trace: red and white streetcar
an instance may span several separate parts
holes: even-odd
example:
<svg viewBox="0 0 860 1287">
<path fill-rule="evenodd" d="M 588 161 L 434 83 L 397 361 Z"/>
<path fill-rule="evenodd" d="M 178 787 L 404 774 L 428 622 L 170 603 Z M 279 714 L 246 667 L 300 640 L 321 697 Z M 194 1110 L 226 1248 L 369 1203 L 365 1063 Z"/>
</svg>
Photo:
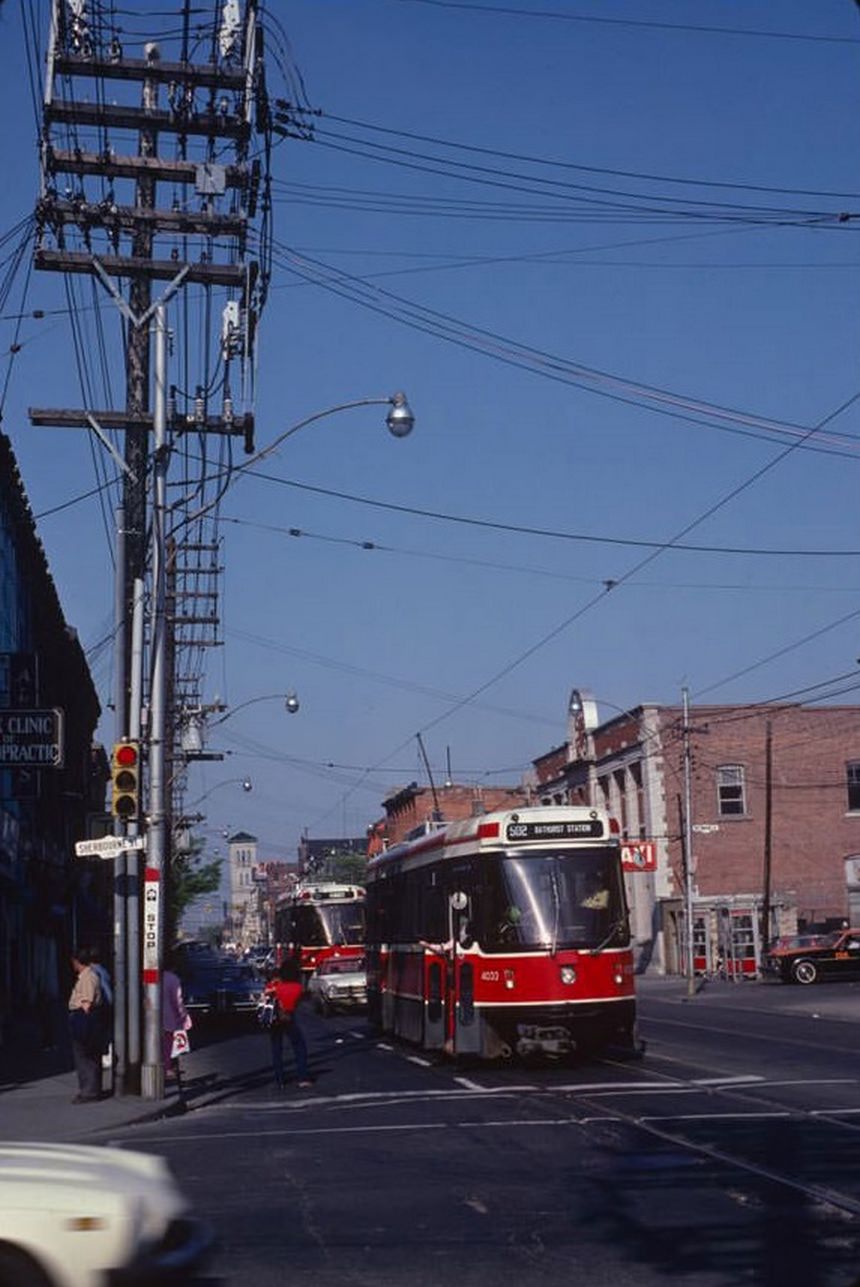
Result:
<svg viewBox="0 0 860 1287">
<path fill-rule="evenodd" d="M 357 885 L 325 881 L 301 883 L 278 899 L 275 914 L 275 936 L 278 963 L 291 957 L 299 962 L 305 979 L 324 961 L 330 957 L 361 957 L 364 952 L 365 926 L 365 890 Z"/>
<path fill-rule="evenodd" d="M 492 1058 L 543 1053 L 554 1056 L 615 1046 L 637 1051 L 634 970 L 617 823 L 604 812 L 586 807 L 536 807 L 488 814 L 448 824 L 430 824 L 427 833 L 386 850 L 369 862 L 367 878 L 367 958 L 369 1019 L 378 1029 L 450 1054 Z"/>
</svg>

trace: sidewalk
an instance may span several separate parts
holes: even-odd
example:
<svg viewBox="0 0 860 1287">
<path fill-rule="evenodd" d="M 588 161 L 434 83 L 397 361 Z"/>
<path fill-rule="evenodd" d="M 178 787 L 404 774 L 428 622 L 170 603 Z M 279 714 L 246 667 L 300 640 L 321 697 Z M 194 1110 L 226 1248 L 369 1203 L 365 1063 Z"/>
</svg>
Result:
<svg viewBox="0 0 860 1287">
<path fill-rule="evenodd" d="M 107 1095 L 98 1102 L 79 1104 L 71 1102 L 78 1088 L 70 1051 L 65 1043 L 53 1049 L 42 1049 L 35 1031 L 21 1020 L 0 1050 L 0 1141 L 97 1142 L 96 1137 L 112 1130 L 183 1111 L 175 1083 L 170 1083 L 163 1101 L 146 1100 L 137 1095 Z M 190 1052 L 183 1060 L 183 1085 L 187 1107 L 196 1107 L 224 1094 L 225 1088 L 217 1067 L 217 1048 Z"/>
<path fill-rule="evenodd" d="M 650 1000 L 704 1007 L 766 1011 L 771 1014 L 784 1014 L 787 1018 L 798 1017 L 856 1024 L 860 1023 L 860 981 L 821 983 L 810 986 L 792 985 L 770 980 L 743 979 L 736 982 L 710 978 L 696 980 L 696 991 L 693 997 L 688 996 L 687 980 L 677 975 L 665 976 L 649 973 L 636 978 L 637 997 L 645 1005 Z"/>
</svg>

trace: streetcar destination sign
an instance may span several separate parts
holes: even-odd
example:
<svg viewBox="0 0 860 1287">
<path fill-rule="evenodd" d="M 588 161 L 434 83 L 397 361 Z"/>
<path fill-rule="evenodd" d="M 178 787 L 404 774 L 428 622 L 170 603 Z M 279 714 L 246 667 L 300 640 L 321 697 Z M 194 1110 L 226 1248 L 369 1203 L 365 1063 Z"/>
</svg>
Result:
<svg viewBox="0 0 860 1287">
<path fill-rule="evenodd" d="M 64 761 L 63 714 L 59 708 L 45 709 L 0 709 L 0 767 L 30 767 L 61 768 Z"/>
<path fill-rule="evenodd" d="M 580 821 L 553 821 L 508 823 L 506 829 L 506 837 L 508 841 L 536 840 L 540 839 L 551 840 L 555 839 L 594 838 L 603 836 L 603 823 L 598 819 L 587 819 Z"/>
</svg>

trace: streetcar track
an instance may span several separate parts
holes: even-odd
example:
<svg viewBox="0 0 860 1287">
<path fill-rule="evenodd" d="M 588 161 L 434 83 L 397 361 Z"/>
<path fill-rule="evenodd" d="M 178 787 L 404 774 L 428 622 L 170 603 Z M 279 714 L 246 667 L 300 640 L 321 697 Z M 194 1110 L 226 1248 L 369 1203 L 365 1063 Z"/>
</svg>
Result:
<svg viewBox="0 0 860 1287">
<path fill-rule="evenodd" d="M 718 1098 L 752 1103 L 757 1108 L 755 1112 L 688 1114 L 662 1117 L 651 1114 L 636 1114 L 615 1106 L 611 1114 L 601 1114 L 599 1100 L 613 1098 L 612 1087 L 600 1091 L 586 1090 L 584 1094 L 574 1086 L 568 1088 L 546 1087 L 547 1096 L 562 1093 L 598 1110 L 594 1118 L 581 1118 L 582 1125 L 612 1121 L 624 1123 L 693 1155 L 701 1156 L 790 1189 L 855 1217 L 860 1216 L 860 1201 L 839 1190 L 802 1180 L 711 1144 L 694 1140 L 659 1123 L 683 1121 L 768 1120 L 824 1122 L 850 1132 L 859 1130 L 859 1126 L 832 1115 L 834 1110 L 812 1110 L 787 1106 L 776 1100 L 756 1098 L 736 1084 L 717 1084 L 674 1077 L 657 1071 L 656 1075 L 683 1093 L 694 1091 Z M 612 1067 L 626 1067 L 616 1061 L 607 1059 L 600 1062 Z M 625 1092 L 624 1081 L 618 1083 L 618 1098 Z"/>
<path fill-rule="evenodd" d="M 685 1136 L 662 1127 L 653 1120 L 615 1111 L 614 1120 L 628 1123 L 636 1128 L 692 1154 L 696 1154 L 787 1188 L 855 1217 L 860 1216 L 860 1201 L 840 1191 L 816 1184 L 794 1179 L 789 1175 L 724 1150 L 714 1145 L 693 1141 Z M 790 1113 L 768 1115 L 780 1118 L 791 1117 Z M 745 1119 L 749 1114 L 741 1114 Z"/>
<path fill-rule="evenodd" d="M 844 1121 L 842 1117 L 832 1116 L 836 1109 L 810 1109 L 799 1106 L 786 1105 L 778 1099 L 747 1093 L 755 1087 L 756 1091 L 774 1086 L 804 1084 L 818 1085 L 831 1084 L 860 1084 L 860 1079 L 825 1079 L 818 1081 L 811 1079 L 789 1080 L 785 1082 L 772 1082 L 764 1078 L 741 1082 L 731 1080 L 697 1079 L 675 1077 L 657 1070 L 655 1075 L 664 1078 L 670 1087 L 698 1089 L 711 1094 L 734 1098 L 763 1109 L 767 1105 L 796 1119 L 813 1118 L 822 1121 L 828 1121 L 848 1131 L 858 1131 L 860 1125 Z M 608 1059 L 600 1061 L 609 1066 L 625 1068 L 617 1061 Z M 840 1112 L 860 1110 L 860 1109 L 840 1110 Z"/>
</svg>

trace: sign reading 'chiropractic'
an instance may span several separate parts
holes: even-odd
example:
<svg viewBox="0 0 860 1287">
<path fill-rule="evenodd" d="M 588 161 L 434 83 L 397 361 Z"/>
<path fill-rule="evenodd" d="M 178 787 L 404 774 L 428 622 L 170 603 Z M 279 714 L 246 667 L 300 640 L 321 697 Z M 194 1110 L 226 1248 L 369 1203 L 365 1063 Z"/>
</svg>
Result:
<svg viewBox="0 0 860 1287">
<path fill-rule="evenodd" d="M 57 708 L 45 709 L 0 709 L 0 767 L 61 768 L 64 760 L 63 711 Z"/>
</svg>

